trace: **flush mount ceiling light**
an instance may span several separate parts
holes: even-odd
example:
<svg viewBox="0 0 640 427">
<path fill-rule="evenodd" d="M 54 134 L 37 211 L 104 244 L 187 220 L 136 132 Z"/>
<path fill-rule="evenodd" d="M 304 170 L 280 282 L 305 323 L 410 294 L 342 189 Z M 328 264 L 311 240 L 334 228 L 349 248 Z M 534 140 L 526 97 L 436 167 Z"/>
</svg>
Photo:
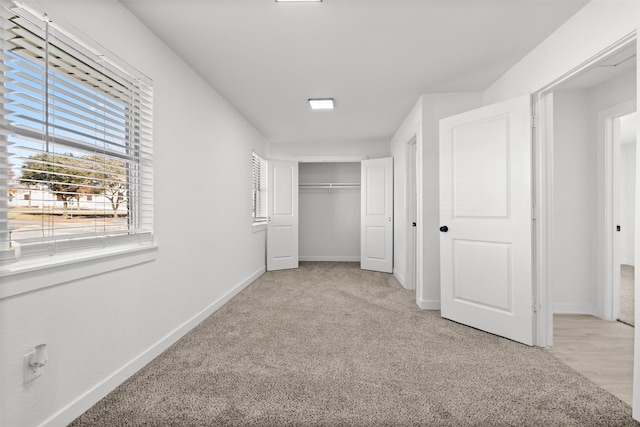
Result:
<svg viewBox="0 0 640 427">
<path fill-rule="evenodd" d="M 313 110 L 321 110 L 334 109 L 334 103 L 333 98 L 323 98 L 321 99 L 310 99 L 308 100 L 310 105 Z"/>
</svg>

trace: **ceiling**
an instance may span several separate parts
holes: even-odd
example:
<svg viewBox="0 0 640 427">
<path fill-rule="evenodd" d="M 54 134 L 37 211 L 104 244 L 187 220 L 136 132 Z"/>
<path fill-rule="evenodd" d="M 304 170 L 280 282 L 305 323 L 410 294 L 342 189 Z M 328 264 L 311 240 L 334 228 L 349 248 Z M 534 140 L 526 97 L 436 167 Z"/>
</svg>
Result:
<svg viewBox="0 0 640 427">
<path fill-rule="evenodd" d="M 580 0 L 326 0 L 320 3 L 277 3 L 273 0 L 119 0 L 225 98 L 271 142 L 336 143 L 390 140 L 422 93 L 452 91 L 482 91 L 588 2 Z M 306 100 L 316 98 L 335 98 L 336 108 L 331 111 L 311 111 Z"/>
</svg>

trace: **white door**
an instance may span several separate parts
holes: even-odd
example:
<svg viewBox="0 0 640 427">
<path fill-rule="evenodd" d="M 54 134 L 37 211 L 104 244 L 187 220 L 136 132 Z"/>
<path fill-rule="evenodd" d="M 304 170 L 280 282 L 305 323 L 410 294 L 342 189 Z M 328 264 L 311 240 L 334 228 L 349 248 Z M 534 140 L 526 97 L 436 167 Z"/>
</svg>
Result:
<svg viewBox="0 0 640 427">
<path fill-rule="evenodd" d="M 441 313 L 442 317 L 533 346 L 532 231 L 532 183 L 531 112 L 529 96 L 524 96 L 440 120 L 440 201 Z"/>
<path fill-rule="evenodd" d="M 290 161 L 268 160 L 267 193 L 268 197 L 267 206 L 268 217 L 267 230 L 267 271 L 298 268 L 298 163 Z"/>
<path fill-rule="evenodd" d="M 369 270 L 392 273 L 393 264 L 393 158 L 382 158 L 362 161 L 361 168 L 361 269 Z"/>
</svg>

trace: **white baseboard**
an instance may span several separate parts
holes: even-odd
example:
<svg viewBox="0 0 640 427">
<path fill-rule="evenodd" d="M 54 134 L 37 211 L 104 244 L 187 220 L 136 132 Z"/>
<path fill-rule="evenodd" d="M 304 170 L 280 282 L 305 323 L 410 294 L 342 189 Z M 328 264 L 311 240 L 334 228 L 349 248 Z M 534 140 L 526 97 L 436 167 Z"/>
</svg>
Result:
<svg viewBox="0 0 640 427">
<path fill-rule="evenodd" d="M 358 256 L 299 256 L 299 261 L 318 261 L 339 262 L 360 262 L 361 258 Z"/>
<path fill-rule="evenodd" d="M 553 303 L 553 314 L 585 314 L 592 315 L 594 312 L 590 304 L 586 303 Z"/>
<path fill-rule="evenodd" d="M 264 273 L 266 269 L 262 267 L 203 310 L 178 327 L 155 344 L 98 384 L 46 420 L 40 425 L 49 427 L 66 426 L 72 421 L 94 405 L 121 384 L 168 348 L 245 288 Z"/>
<path fill-rule="evenodd" d="M 438 300 L 417 300 L 417 304 L 421 309 L 428 310 L 440 310 L 441 308 L 441 302 Z"/>
<path fill-rule="evenodd" d="M 393 275 L 404 288 L 407 289 L 406 282 L 403 276 L 399 273 L 397 269 L 394 268 L 393 271 Z"/>
</svg>

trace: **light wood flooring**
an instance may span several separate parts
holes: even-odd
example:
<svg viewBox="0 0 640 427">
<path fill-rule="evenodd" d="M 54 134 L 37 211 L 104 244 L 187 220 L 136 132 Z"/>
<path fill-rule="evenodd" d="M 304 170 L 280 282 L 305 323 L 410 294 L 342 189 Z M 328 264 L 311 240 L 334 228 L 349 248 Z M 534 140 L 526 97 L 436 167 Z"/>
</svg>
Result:
<svg viewBox="0 0 640 427">
<path fill-rule="evenodd" d="M 554 317 L 554 345 L 549 351 L 562 361 L 603 388 L 630 405 L 632 404 L 632 387 L 634 328 L 623 323 L 612 321 L 605 321 L 589 315 L 556 315 Z"/>
</svg>

